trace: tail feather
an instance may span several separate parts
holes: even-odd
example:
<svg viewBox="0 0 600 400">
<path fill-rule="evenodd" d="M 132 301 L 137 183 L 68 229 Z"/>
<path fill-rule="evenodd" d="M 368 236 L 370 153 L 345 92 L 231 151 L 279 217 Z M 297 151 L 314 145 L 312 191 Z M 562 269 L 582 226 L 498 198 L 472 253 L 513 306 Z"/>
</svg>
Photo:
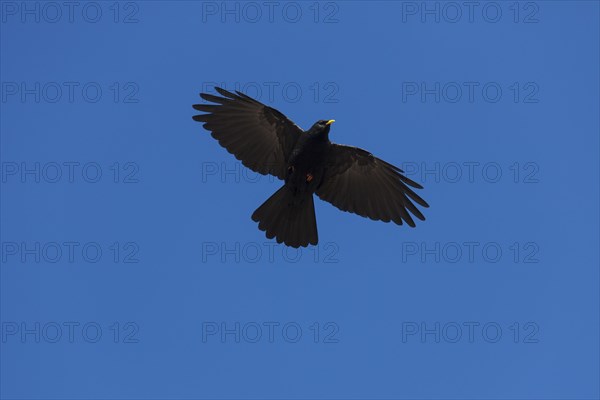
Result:
<svg viewBox="0 0 600 400">
<path fill-rule="evenodd" d="M 259 229 L 266 232 L 266 237 L 270 239 L 275 238 L 278 243 L 283 243 L 292 247 L 305 247 L 310 244 L 315 245 L 318 243 L 318 237 L 315 214 L 313 196 L 312 194 L 295 196 L 288 187 L 283 186 L 261 205 L 252 215 L 252 219 L 259 224 Z"/>
</svg>

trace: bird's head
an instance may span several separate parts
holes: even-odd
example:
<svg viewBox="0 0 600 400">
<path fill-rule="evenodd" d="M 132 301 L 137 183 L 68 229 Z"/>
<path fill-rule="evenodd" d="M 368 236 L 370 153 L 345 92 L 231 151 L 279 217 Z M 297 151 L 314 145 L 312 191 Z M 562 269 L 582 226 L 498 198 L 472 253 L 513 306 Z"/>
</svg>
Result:
<svg viewBox="0 0 600 400">
<path fill-rule="evenodd" d="M 323 136 L 328 139 L 328 134 L 330 130 L 331 124 L 336 121 L 332 119 L 328 120 L 320 120 L 318 121 L 310 128 L 309 133 L 319 136 Z"/>
</svg>

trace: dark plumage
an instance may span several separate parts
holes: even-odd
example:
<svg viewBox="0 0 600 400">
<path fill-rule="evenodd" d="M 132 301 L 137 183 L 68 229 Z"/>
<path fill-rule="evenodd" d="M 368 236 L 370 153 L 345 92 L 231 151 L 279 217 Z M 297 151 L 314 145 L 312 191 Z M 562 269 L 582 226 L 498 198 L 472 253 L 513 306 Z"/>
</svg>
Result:
<svg viewBox="0 0 600 400">
<path fill-rule="evenodd" d="M 285 181 L 284 185 L 257 209 L 252 216 L 269 238 L 276 238 L 277 242 L 294 247 L 317 245 L 318 238 L 313 199 L 313 193 L 342 210 L 375 220 L 392 221 L 401 226 L 405 221 L 411 227 L 415 226 L 412 215 L 421 220 L 426 219 L 413 202 L 425 207 L 430 206 L 409 187 L 422 189 L 421 185 L 404 176 L 402 170 L 359 148 L 331 143 L 328 136 L 333 120 L 319 120 L 308 131 L 304 131 L 279 111 L 263 104 L 240 92 L 232 93 L 220 88 L 215 88 L 222 97 L 204 93 L 199 94 L 202 98 L 216 104 L 197 104 L 192 107 L 206 114 L 196 115 L 192 118 L 201 123 L 224 148 L 238 159 L 247 167 L 262 174 L 271 174 Z"/>
</svg>

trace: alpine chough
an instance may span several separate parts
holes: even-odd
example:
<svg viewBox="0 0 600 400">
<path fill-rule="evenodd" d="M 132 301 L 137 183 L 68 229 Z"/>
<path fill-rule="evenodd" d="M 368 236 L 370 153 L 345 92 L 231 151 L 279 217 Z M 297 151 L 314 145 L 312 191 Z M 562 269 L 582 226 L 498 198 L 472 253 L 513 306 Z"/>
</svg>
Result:
<svg viewBox="0 0 600 400">
<path fill-rule="evenodd" d="M 426 219 L 413 202 L 423 207 L 430 206 L 410 188 L 422 189 L 421 185 L 404 176 L 401 169 L 378 158 L 360 148 L 332 143 L 329 139 L 330 128 L 334 120 L 319 120 L 306 132 L 279 111 L 263 104 L 239 91 L 232 92 L 216 87 L 216 91 L 223 97 L 205 93 L 199 94 L 202 98 L 214 104 L 195 104 L 192 108 L 205 113 L 193 116 L 194 120 L 200 122 L 225 149 L 252 170 L 264 175 L 272 174 L 285 182 L 283 186 L 254 211 L 252 218 L 258 225 L 259 229 L 266 232 L 266 237 L 296 248 L 319 243 L 313 199 L 313 193 L 342 210 L 375 220 L 392 221 L 401 226 L 405 221 L 411 228 L 415 226 L 412 215 L 421 220 Z"/>
</svg>

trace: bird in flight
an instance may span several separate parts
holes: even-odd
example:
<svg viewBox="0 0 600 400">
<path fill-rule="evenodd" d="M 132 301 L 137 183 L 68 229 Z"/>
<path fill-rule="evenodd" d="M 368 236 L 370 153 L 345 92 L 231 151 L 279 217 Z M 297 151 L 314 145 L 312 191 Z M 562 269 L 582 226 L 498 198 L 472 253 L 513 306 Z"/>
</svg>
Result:
<svg viewBox="0 0 600 400">
<path fill-rule="evenodd" d="M 328 138 L 333 119 L 317 121 L 309 130 L 303 130 L 279 111 L 263 104 L 239 91 L 233 93 L 215 86 L 220 96 L 201 92 L 200 97 L 214 104 L 195 104 L 192 108 L 205 113 L 193 116 L 194 120 L 200 122 L 222 146 L 250 169 L 264 175 L 271 174 L 284 181 L 284 185 L 253 212 L 252 218 L 269 239 L 275 238 L 277 242 L 296 248 L 318 244 L 318 235 L 313 198 L 313 194 L 342 210 L 375 220 L 392 221 L 399 225 L 406 223 L 411 227 L 415 226 L 412 215 L 421 220 L 426 219 L 413 202 L 423 207 L 430 206 L 410 188 L 422 189 L 421 185 L 404 176 L 401 169 L 378 158 L 360 148 L 332 143 Z"/>
</svg>

